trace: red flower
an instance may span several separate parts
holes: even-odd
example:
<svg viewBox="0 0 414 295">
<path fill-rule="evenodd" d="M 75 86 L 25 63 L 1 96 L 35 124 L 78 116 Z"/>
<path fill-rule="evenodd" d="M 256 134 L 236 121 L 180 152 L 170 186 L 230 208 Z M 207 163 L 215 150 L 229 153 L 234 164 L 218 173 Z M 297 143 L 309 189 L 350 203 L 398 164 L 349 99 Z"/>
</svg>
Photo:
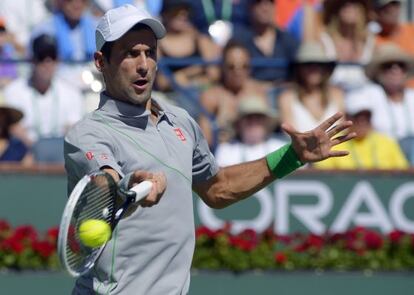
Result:
<svg viewBox="0 0 414 295">
<path fill-rule="evenodd" d="M 274 256 L 275 262 L 279 264 L 283 264 L 287 261 L 287 257 L 285 253 L 281 252 L 276 252 Z"/>
<path fill-rule="evenodd" d="M 309 235 L 306 242 L 309 247 L 311 247 L 315 248 L 319 250 L 320 249 L 324 246 L 324 240 L 321 236 L 313 234 Z"/>
<path fill-rule="evenodd" d="M 20 241 L 27 240 L 30 242 L 35 242 L 33 241 L 37 240 L 37 233 L 33 227 L 29 225 L 23 225 L 25 226 L 20 226 L 15 229 L 13 236 Z"/>
<path fill-rule="evenodd" d="M 197 239 L 198 238 L 202 236 L 207 236 L 209 238 L 213 238 L 215 235 L 214 231 L 213 231 L 207 227 L 203 226 L 197 228 L 195 234 Z"/>
<path fill-rule="evenodd" d="M 235 236 L 231 236 L 229 237 L 229 241 L 231 245 L 244 251 L 250 252 L 251 251 L 257 246 L 258 242 L 258 237 L 255 231 L 250 229 L 247 229 Z"/>
<path fill-rule="evenodd" d="M 403 236 L 404 236 L 404 233 L 401 231 L 399 230 L 395 230 L 391 232 L 390 231 L 389 236 L 388 234 L 390 240 L 392 244 L 398 244 Z"/>
<path fill-rule="evenodd" d="M 7 251 L 11 251 L 17 254 L 19 254 L 23 252 L 24 250 L 24 246 L 21 241 L 12 236 L 12 237 L 9 238 L 3 241 L 1 245 L 1 248 Z"/>
<path fill-rule="evenodd" d="M 373 231 L 368 231 L 365 235 L 365 243 L 367 248 L 372 250 L 376 250 L 381 248 L 383 244 L 383 241 L 381 236 L 377 233 Z"/>
<path fill-rule="evenodd" d="M 33 250 L 38 253 L 41 256 L 44 258 L 48 258 L 49 257 L 53 254 L 55 250 L 55 246 L 51 243 L 48 241 L 37 241 L 33 243 Z"/>
<path fill-rule="evenodd" d="M 49 241 L 54 243 L 55 245 L 56 243 L 58 238 L 59 228 L 57 227 L 52 227 L 54 228 L 50 228 L 47 232 L 46 236 Z"/>
</svg>

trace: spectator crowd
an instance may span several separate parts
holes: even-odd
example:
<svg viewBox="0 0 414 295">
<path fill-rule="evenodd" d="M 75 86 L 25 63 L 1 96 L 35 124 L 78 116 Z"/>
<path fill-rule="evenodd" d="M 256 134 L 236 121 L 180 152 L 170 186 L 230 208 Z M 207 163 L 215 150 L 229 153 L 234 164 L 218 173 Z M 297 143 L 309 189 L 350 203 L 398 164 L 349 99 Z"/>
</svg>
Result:
<svg viewBox="0 0 414 295">
<path fill-rule="evenodd" d="M 343 158 L 334 158 L 313 165 L 319 169 L 406 169 L 414 166 L 414 24 L 404 21 L 408 1 L 398 0 L 191 0 L 0 0 L 0 162 L 19 162 L 23 165 L 63 162 L 63 139 L 67 130 L 98 104 L 99 94 L 104 88 L 102 79 L 92 64 L 95 47 L 95 28 L 97 19 L 112 7 L 129 4 L 145 8 L 164 23 L 168 34 L 158 44 L 159 70 L 153 93 L 154 99 L 166 100 L 184 108 L 197 119 L 206 138 L 220 165 L 225 166 L 261 157 L 285 144 L 286 138 L 279 128 L 283 122 L 300 131 L 310 130 L 338 111 L 346 112 L 346 117 L 354 122 L 353 128 L 357 137 L 337 148 L 349 150 L 350 155 Z"/>
</svg>

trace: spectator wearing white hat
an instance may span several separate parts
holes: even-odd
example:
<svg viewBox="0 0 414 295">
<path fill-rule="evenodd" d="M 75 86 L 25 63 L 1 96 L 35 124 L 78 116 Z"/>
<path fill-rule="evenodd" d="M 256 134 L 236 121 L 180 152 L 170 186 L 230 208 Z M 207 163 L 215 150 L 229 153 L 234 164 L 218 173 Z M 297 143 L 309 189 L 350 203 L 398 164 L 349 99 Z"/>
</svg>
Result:
<svg viewBox="0 0 414 295">
<path fill-rule="evenodd" d="M 375 131 L 371 123 L 372 111 L 372 105 L 368 98 L 359 98 L 355 97 L 347 101 L 346 106 L 346 111 L 348 119 L 353 121 L 352 131 L 356 133 L 356 137 L 348 142 L 341 144 L 336 148 L 343 149 L 347 149 L 349 153 L 348 157 L 338 158 L 333 158 L 314 164 L 315 168 L 326 169 L 407 169 L 409 165 L 398 143 L 392 138 L 382 133 Z"/>
<path fill-rule="evenodd" d="M 343 94 L 342 90 L 330 84 L 329 80 L 336 65 L 335 61 L 324 54 L 322 46 L 319 43 L 313 42 L 302 43 L 295 61 L 293 65 L 294 75 L 292 86 L 284 91 L 279 98 L 279 105 L 281 120 L 283 122 L 289 123 L 297 129 L 303 131 L 316 126 L 333 114 L 344 109 Z"/>
<path fill-rule="evenodd" d="M 370 100 L 373 107 L 372 122 L 375 129 L 388 135 L 396 139 L 401 139 L 405 137 L 414 135 L 414 90 L 406 87 L 406 80 L 411 75 L 414 68 L 414 58 L 409 55 L 393 44 L 386 44 L 379 47 L 373 59 L 366 68 L 366 74 L 374 83 L 368 85 L 360 90 L 350 93 L 349 99 L 353 99 L 353 97 Z"/>
<path fill-rule="evenodd" d="M 236 135 L 236 139 L 231 142 L 219 144 L 215 153 L 216 159 L 218 164 L 223 167 L 241 163 L 247 161 L 251 161 L 256 160 L 266 155 L 271 151 L 279 148 L 286 144 L 286 141 L 278 138 L 272 137 L 272 131 L 278 121 L 276 112 L 269 108 L 263 100 L 251 97 L 242 100 L 239 105 L 238 110 L 238 117 L 235 123 Z"/>
</svg>

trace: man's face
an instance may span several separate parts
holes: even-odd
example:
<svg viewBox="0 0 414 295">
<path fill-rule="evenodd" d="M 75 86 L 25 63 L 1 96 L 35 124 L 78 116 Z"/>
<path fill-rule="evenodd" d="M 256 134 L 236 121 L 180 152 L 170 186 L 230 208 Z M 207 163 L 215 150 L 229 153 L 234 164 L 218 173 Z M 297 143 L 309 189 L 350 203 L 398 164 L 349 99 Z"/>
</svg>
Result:
<svg viewBox="0 0 414 295">
<path fill-rule="evenodd" d="M 356 140 L 360 140 L 364 138 L 370 133 L 372 129 L 371 120 L 371 112 L 367 110 L 364 110 L 352 116 L 348 116 L 348 119 L 352 121 L 353 125 L 350 129 L 351 131 L 356 133 Z"/>
<path fill-rule="evenodd" d="M 102 59 L 103 64 L 100 68 L 105 80 L 106 86 L 106 90 L 110 96 L 122 100 L 135 104 L 145 104 L 150 98 L 153 85 L 156 73 L 157 61 L 156 55 L 157 49 L 157 41 L 153 32 L 148 28 L 142 28 L 138 30 L 132 30 L 128 32 L 114 43 L 112 49 L 109 62 L 106 58 Z"/>
<path fill-rule="evenodd" d="M 254 0 L 251 7 L 251 15 L 252 21 L 259 24 L 268 25 L 273 25 L 274 23 L 274 5 L 273 0 Z"/>
<path fill-rule="evenodd" d="M 245 49 L 236 47 L 229 50 L 224 58 L 223 72 L 225 83 L 229 86 L 233 88 L 241 88 L 246 82 L 250 75 L 250 58 L 248 53 Z"/>
<path fill-rule="evenodd" d="M 395 61 L 391 61 L 393 62 L 388 62 L 381 65 L 378 76 L 378 82 L 388 91 L 392 91 L 392 92 L 400 90 L 404 88 L 406 82 L 407 76 L 407 65 L 403 62 Z"/>
<path fill-rule="evenodd" d="M 71 21 L 79 21 L 87 7 L 88 3 L 88 0 L 61 0 L 60 5 L 62 11 L 65 16 Z"/>
<path fill-rule="evenodd" d="M 53 58 L 49 57 L 47 57 L 40 60 L 38 60 L 34 61 L 33 75 L 35 76 L 38 81 L 42 81 L 45 83 L 50 83 L 50 82 L 53 78 L 55 74 L 57 65 L 57 60 Z"/>
<path fill-rule="evenodd" d="M 381 26 L 389 27 L 390 26 L 392 27 L 398 25 L 400 20 L 401 4 L 399 1 L 394 1 L 384 6 L 377 11 L 377 13 L 378 19 L 377 19 Z"/>
</svg>

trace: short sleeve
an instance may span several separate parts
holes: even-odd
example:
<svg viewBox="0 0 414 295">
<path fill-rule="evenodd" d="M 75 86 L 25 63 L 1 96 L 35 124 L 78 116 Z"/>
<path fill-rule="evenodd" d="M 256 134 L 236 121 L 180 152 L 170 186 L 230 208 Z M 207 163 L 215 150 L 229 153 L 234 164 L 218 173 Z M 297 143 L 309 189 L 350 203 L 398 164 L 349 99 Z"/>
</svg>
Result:
<svg viewBox="0 0 414 295">
<path fill-rule="evenodd" d="M 192 119 L 190 119 L 195 135 L 195 143 L 193 151 L 192 175 L 192 179 L 194 184 L 200 183 L 206 181 L 218 173 L 219 167 L 214 157 L 209 148 L 207 141 L 204 137 L 198 124 Z"/>
<path fill-rule="evenodd" d="M 121 168 L 115 159 L 116 152 L 110 142 L 111 137 L 89 127 L 90 131 L 84 131 L 77 125 L 71 130 L 65 138 L 64 147 L 65 167 L 68 177 L 68 192 L 70 193 L 78 181 L 85 175 L 99 170 L 103 167 L 109 167 L 115 170 L 122 177 L 124 176 L 122 172 Z"/>
</svg>

